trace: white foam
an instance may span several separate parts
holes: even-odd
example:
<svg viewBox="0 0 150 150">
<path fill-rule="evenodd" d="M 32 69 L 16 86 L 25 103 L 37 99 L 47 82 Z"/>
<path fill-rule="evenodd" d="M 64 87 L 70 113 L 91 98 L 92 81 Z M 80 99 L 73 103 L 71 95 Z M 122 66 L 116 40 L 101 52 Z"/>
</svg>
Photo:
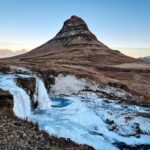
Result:
<svg viewBox="0 0 150 150">
<path fill-rule="evenodd" d="M 36 87 L 35 100 L 39 101 L 38 102 L 38 108 L 41 109 L 49 109 L 51 106 L 51 102 L 48 95 L 47 91 L 44 84 L 42 80 L 37 77 L 36 78 Z"/>
<path fill-rule="evenodd" d="M 70 75 L 64 76 L 60 74 L 59 76 L 55 78 L 55 84 L 53 85 L 52 86 L 50 95 L 65 95 L 78 94 L 83 88 L 84 90 L 85 84 L 86 86 L 85 80 L 81 79 L 78 79 L 74 76 Z"/>
</svg>

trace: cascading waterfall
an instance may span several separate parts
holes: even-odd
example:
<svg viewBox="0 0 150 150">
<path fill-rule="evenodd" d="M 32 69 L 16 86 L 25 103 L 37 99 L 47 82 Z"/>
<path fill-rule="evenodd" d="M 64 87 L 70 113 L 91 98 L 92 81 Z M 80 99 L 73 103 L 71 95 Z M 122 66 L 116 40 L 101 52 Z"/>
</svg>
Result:
<svg viewBox="0 0 150 150">
<path fill-rule="evenodd" d="M 31 101 L 29 96 L 25 90 L 17 86 L 15 80 L 16 76 L 14 75 L 10 75 L 6 74 L 8 75 L 0 75 L 0 88 L 4 90 L 9 91 L 13 96 L 14 102 L 13 111 L 17 117 L 24 119 L 29 118 L 30 118 L 31 112 Z M 35 99 L 38 103 L 38 108 L 41 109 L 47 109 L 51 107 L 51 103 L 49 99 L 47 91 L 42 80 L 37 77 L 36 78 L 36 86 Z M 21 78 L 21 76 L 24 77 L 30 77 L 32 76 L 20 75 Z"/>
<path fill-rule="evenodd" d="M 34 97 L 35 101 L 38 101 L 38 108 L 41 109 L 47 109 L 51 107 L 51 102 L 48 95 L 47 91 L 43 82 L 40 78 L 36 77 L 36 86 L 35 99 Z"/>
<path fill-rule="evenodd" d="M 0 88 L 4 90 L 8 91 L 13 95 L 14 103 L 13 111 L 17 117 L 18 116 L 20 118 L 25 119 L 29 117 L 31 113 L 31 109 L 30 98 L 25 91 L 21 88 L 17 86 L 16 85 L 15 80 L 15 76 L 13 75 L 0 75 Z"/>
</svg>

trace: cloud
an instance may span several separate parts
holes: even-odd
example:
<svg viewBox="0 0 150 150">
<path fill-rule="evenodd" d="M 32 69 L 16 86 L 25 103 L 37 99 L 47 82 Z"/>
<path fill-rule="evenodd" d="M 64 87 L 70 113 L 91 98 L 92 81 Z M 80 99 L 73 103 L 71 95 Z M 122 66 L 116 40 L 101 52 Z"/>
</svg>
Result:
<svg viewBox="0 0 150 150">
<path fill-rule="evenodd" d="M 10 57 L 22 54 L 27 52 L 27 50 L 25 49 L 20 50 L 16 51 L 14 51 L 7 49 L 0 49 L 0 58 Z"/>
</svg>

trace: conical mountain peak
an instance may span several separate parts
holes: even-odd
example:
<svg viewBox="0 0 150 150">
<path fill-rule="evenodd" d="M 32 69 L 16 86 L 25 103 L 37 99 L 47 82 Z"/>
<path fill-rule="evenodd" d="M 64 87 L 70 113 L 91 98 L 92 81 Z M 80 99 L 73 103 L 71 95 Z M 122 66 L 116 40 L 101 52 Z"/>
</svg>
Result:
<svg viewBox="0 0 150 150">
<path fill-rule="evenodd" d="M 64 24 L 62 28 L 58 33 L 53 39 L 54 40 L 58 40 L 67 39 L 71 37 L 83 37 L 83 36 L 87 38 L 89 41 L 90 39 L 94 40 L 92 39 L 96 40 L 96 39 L 95 35 L 90 32 L 90 30 L 89 30 L 87 25 L 83 19 L 79 17 L 74 15 L 75 16 L 72 16 L 64 22 Z"/>
<path fill-rule="evenodd" d="M 94 65 L 92 66 L 107 65 L 114 65 L 134 61 L 134 59 L 129 57 L 122 54 L 118 51 L 115 51 L 108 47 L 104 44 L 102 42 L 98 41 L 96 37 L 89 29 L 85 21 L 81 18 L 77 16 L 71 16 L 70 18 L 65 21 L 62 28 L 54 38 L 48 41 L 42 45 L 38 47 L 27 53 L 11 58 L 12 59 L 16 59 L 21 61 L 35 63 L 52 64 L 65 65 L 61 68 L 69 64 L 76 64 L 83 67 L 87 65 L 87 66 Z M 51 64 L 50 67 L 52 67 Z"/>
<path fill-rule="evenodd" d="M 87 25 L 83 19 L 79 17 L 74 15 L 75 16 L 72 16 L 67 20 L 64 22 L 64 27 L 74 26 L 78 26 L 81 25 L 87 28 L 88 28 Z"/>
</svg>

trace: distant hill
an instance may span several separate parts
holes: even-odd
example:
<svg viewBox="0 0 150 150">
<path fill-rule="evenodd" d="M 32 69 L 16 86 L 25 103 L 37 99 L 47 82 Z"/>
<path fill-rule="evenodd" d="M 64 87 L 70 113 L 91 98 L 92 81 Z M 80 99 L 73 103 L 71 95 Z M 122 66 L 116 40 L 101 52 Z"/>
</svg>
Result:
<svg viewBox="0 0 150 150">
<path fill-rule="evenodd" d="M 137 59 L 142 60 L 146 62 L 150 62 L 150 56 L 146 56 L 148 57 L 140 57 Z"/>
<path fill-rule="evenodd" d="M 7 49 L 0 49 L 0 58 L 10 57 L 22 54 L 27 52 L 27 50 L 23 49 L 22 50 L 14 51 Z"/>
</svg>

